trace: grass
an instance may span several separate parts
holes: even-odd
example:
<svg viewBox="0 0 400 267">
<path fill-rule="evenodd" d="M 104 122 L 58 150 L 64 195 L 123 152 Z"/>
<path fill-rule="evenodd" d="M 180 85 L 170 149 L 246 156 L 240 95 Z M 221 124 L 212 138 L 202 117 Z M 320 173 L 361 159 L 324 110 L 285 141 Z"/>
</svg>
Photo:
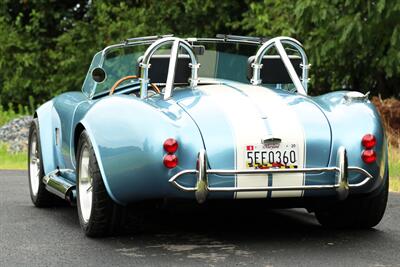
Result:
<svg viewBox="0 0 400 267">
<path fill-rule="evenodd" d="M 0 169 L 26 170 L 27 168 L 27 154 L 26 152 L 14 153 L 9 153 L 7 150 L 7 145 L 5 144 L 0 144 Z"/>
<path fill-rule="evenodd" d="M 400 148 L 389 147 L 389 164 L 390 184 L 390 190 L 394 192 L 400 192 Z"/>
<path fill-rule="evenodd" d="M 12 154 L 7 152 L 7 145 L 0 142 L 0 169 L 19 169 L 23 170 L 27 169 L 27 152 L 16 153 Z M 31 114 L 30 109 L 33 108 L 24 107 L 19 104 L 15 112 L 14 106 L 10 104 L 7 109 L 0 105 L 0 127 L 14 119 L 22 116 Z M 29 100 L 33 102 L 33 100 Z"/>
</svg>

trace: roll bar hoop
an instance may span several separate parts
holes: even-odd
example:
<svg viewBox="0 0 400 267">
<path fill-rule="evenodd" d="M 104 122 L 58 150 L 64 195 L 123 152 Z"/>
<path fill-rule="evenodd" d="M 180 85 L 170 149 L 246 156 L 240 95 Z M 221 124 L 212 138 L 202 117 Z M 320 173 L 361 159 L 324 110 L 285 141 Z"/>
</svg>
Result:
<svg viewBox="0 0 400 267">
<path fill-rule="evenodd" d="M 270 48 L 275 47 L 279 54 L 297 91 L 300 94 L 307 95 L 308 75 L 308 69 L 310 66 L 305 52 L 300 42 L 295 39 L 288 37 L 277 37 L 269 40 L 264 43 L 258 50 L 255 57 L 254 63 L 252 63 L 253 72 L 253 76 L 250 82 L 254 85 L 258 85 L 262 83 L 262 79 L 260 77 L 260 71 L 262 67 L 262 60 L 264 56 L 269 50 Z M 287 44 L 293 47 L 300 53 L 302 61 L 301 67 L 302 69 L 302 77 L 301 82 L 297 75 L 295 70 L 282 44 Z"/>
<path fill-rule="evenodd" d="M 167 44 L 172 44 L 166 84 L 164 96 L 164 100 L 168 99 L 172 96 L 172 92 L 174 87 L 175 74 L 178 56 L 179 52 L 179 48 L 182 47 L 188 54 L 191 60 L 189 66 L 191 69 L 191 78 L 189 79 L 190 87 L 194 87 L 197 86 L 198 80 L 198 69 L 200 65 L 198 62 L 196 57 L 190 44 L 186 41 L 180 38 L 174 37 L 166 37 L 156 41 L 151 45 L 148 48 L 145 52 L 143 58 L 142 63 L 140 63 L 141 70 L 140 81 L 140 95 L 141 99 L 147 98 L 148 85 L 150 81 L 148 75 L 149 70 L 150 66 L 150 59 L 159 48 Z"/>
</svg>

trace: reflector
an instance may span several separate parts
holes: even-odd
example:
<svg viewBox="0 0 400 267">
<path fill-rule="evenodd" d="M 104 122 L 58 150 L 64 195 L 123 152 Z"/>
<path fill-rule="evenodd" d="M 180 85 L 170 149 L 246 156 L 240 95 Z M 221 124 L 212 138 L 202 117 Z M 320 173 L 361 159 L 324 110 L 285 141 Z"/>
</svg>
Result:
<svg viewBox="0 0 400 267">
<path fill-rule="evenodd" d="M 376 160 L 376 152 L 373 150 L 365 150 L 362 152 L 362 156 L 361 156 L 363 161 L 368 164 L 374 163 Z"/>
<path fill-rule="evenodd" d="M 172 169 L 170 168 L 175 168 L 178 164 L 178 159 L 176 155 L 175 155 L 168 154 L 164 156 L 163 162 L 165 166 L 166 167 Z"/>
</svg>

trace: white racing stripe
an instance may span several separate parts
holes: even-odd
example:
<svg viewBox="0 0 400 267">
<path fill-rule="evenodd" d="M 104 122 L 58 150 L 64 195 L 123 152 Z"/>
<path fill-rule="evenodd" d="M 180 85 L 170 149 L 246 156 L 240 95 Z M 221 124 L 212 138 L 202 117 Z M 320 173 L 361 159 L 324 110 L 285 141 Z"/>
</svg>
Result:
<svg viewBox="0 0 400 267">
<path fill-rule="evenodd" d="M 246 146 L 251 145 L 261 144 L 261 140 L 271 137 L 281 138 L 283 142 L 289 142 L 298 144 L 298 157 L 299 169 L 305 165 L 305 140 L 304 131 L 294 111 L 283 100 L 280 96 L 272 91 L 262 87 L 249 85 L 235 84 L 234 87 L 224 85 L 206 86 L 198 88 L 213 100 L 221 109 L 227 117 L 234 133 L 236 145 L 235 154 L 235 163 L 236 169 L 247 169 L 245 155 Z M 299 186 L 304 185 L 304 174 L 274 174 L 272 177 L 272 186 Z M 236 187 L 259 187 L 268 185 L 268 175 L 236 175 Z M 263 198 L 267 196 L 267 192 L 239 192 L 235 194 L 235 198 Z M 271 197 L 297 197 L 302 196 L 303 191 L 276 191 L 271 193 Z M 266 126 L 268 124 L 271 132 L 269 132 Z"/>
<path fill-rule="evenodd" d="M 245 149 L 246 145 L 260 143 L 261 139 L 267 135 L 267 130 L 263 121 L 262 121 L 260 112 L 251 100 L 243 95 L 240 91 L 234 89 L 234 88 L 223 85 L 218 85 L 214 86 L 206 86 L 198 88 L 213 100 L 224 113 L 229 121 L 233 131 L 236 144 L 235 161 L 236 169 L 245 169 Z M 268 186 L 268 179 L 267 175 L 236 175 L 236 187 L 261 186 Z M 267 191 L 262 192 L 239 192 L 234 195 L 238 198 L 265 198 L 267 195 Z"/>
<path fill-rule="evenodd" d="M 281 138 L 283 142 L 288 142 L 298 144 L 298 158 L 299 168 L 305 167 L 305 137 L 304 130 L 296 114 L 280 96 L 272 91 L 262 87 L 247 85 L 242 85 L 237 87 L 248 95 L 251 100 L 262 110 L 265 115 L 272 132 L 273 137 Z M 300 186 L 304 185 L 305 175 L 302 173 L 294 174 L 272 174 L 272 186 Z M 300 191 L 273 191 L 270 197 L 299 197 L 303 195 L 303 191 L 299 190 Z"/>
</svg>

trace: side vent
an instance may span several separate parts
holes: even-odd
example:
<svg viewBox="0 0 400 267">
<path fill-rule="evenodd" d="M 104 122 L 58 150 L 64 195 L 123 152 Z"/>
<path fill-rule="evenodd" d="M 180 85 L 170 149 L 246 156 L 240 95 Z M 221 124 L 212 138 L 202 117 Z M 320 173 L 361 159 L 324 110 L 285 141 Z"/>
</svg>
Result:
<svg viewBox="0 0 400 267">
<path fill-rule="evenodd" d="M 58 146 L 59 146 L 60 142 L 60 132 L 59 128 L 55 128 L 55 145 Z"/>
</svg>

